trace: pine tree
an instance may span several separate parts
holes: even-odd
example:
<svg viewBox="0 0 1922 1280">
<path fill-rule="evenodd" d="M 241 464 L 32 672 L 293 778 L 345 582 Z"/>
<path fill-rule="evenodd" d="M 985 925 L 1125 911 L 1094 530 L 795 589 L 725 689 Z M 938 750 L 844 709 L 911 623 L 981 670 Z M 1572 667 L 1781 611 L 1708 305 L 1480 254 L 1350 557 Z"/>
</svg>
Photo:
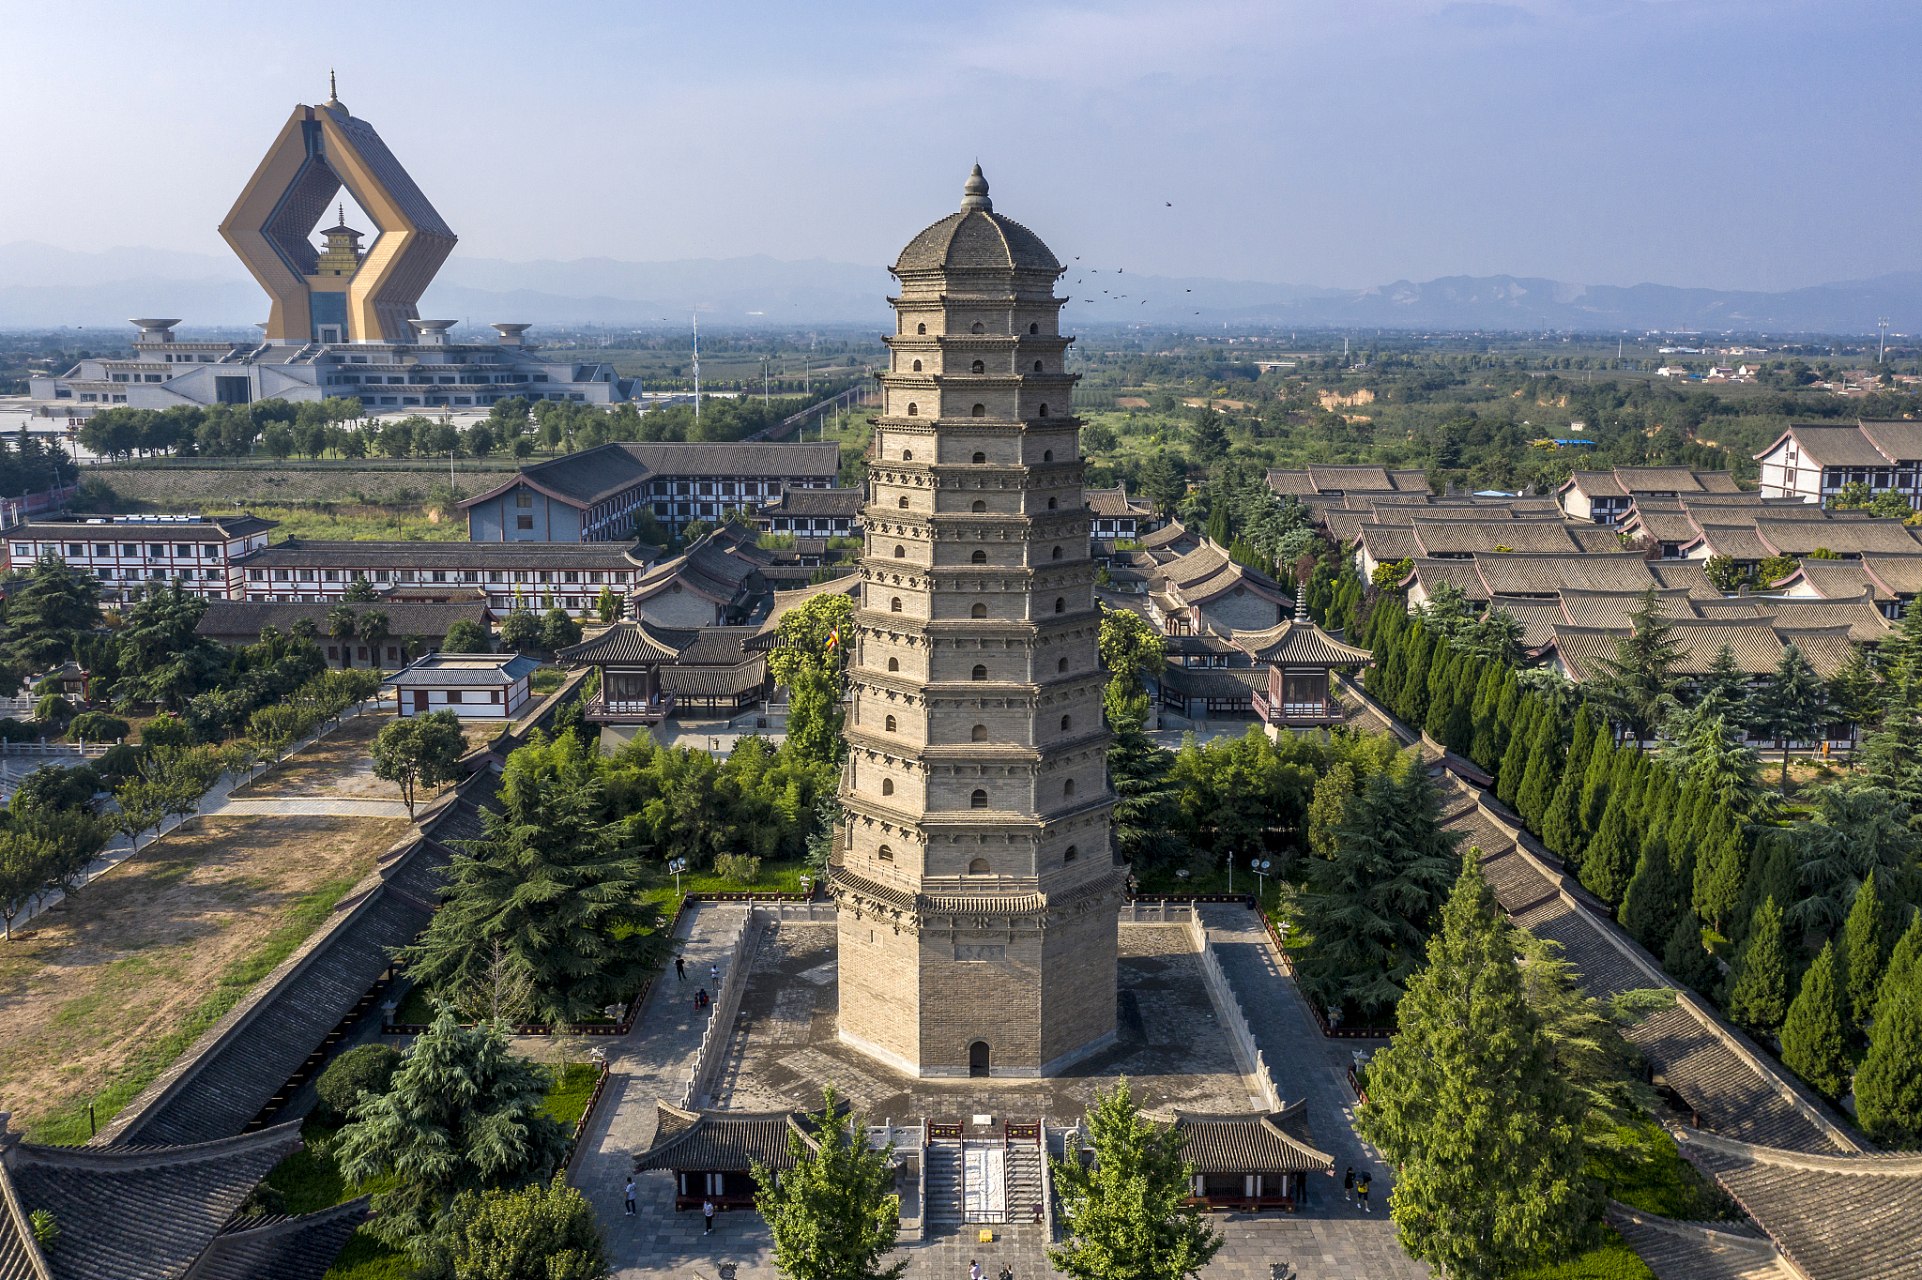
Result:
<svg viewBox="0 0 1922 1280">
<path fill-rule="evenodd" d="M 1885 1145 L 1909 1151 L 1922 1143 L 1922 978 L 1912 971 L 1905 982 L 1884 991 L 1878 1003 L 1878 1014 L 1870 1035 L 1870 1049 L 1853 1081 L 1858 1120 L 1869 1136 Z"/>
<path fill-rule="evenodd" d="M 1108 751 L 1109 773 L 1117 799 L 1112 815 L 1116 855 L 1139 871 L 1172 865 L 1185 854 L 1187 846 L 1177 826 L 1180 815 L 1179 790 L 1170 777 L 1176 756 L 1153 741 L 1142 729 L 1140 720 L 1129 719 L 1117 724 Z"/>
<path fill-rule="evenodd" d="M 1701 934 L 1701 922 L 1692 911 L 1683 911 L 1677 920 L 1662 950 L 1662 967 L 1669 976 L 1701 993 L 1707 993 L 1719 980 L 1721 975 L 1711 952 L 1704 946 Z"/>
<path fill-rule="evenodd" d="M 1748 859 L 1739 826 L 1726 807 L 1717 804 L 1712 810 L 1706 831 L 1700 841 L 1693 886 L 1692 905 L 1695 913 L 1719 933 L 1726 933 L 1737 906 Z"/>
<path fill-rule="evenodd" d="M 1652 952 L 1662 949 L 1673 930 L 1674 921 L 1680 908 L 1680 888 L 1674 875 L 1665 835 L 1659 827 L 1649 827 L 1634 872 L 1625 891 L 1620 918 L 1621 924 L 1635 939 Z"/>
<path fill-rule="evenodd" d="M 1858 890 L 1844 926 L 1843 940 L 1847 977 L 1847 1004 L 1852 1022 L 1860 1027 L 1872 1016 L 1876 997 L 1885 969 L 1883 946 L 1883 915 L 1876 888 L 1875 874 L 1872 870 Z"/>
<path fill-rule="evenodd" d="M 1528 764 L 1516 800 L 1518 812 L 1530 830 L 1539 831 L 1560 770 L 1562 751 L 1559 726 L 1552 714 L 1543 714 L 1530 742 Z"/>
<path fill-rule="evenodd" d="M 1730 1018 L 1755 1034 L 1766 1035 L 1781 1025 L 1788 1009 L 1788 968 L 1782 926 L 1782 913 L 1772 895 L 1756 910 L 1747 939 L 1738 951 L 1731 967 L 1726 1010 Z"/>
<path fill-rule="evenodd" d="M 1611 718 L 1631 731 L 1638 742 L 1649 737 L 1676 705 L 1675 692 L 1680 682 L 1674 672 L 1687 655 L 1666 616 L 1664 606 L 1651 585 L 1628 616 L 1633 628 L 1631 635 L 1617 639 L 1615 656 L 1599 660 L 1602 676 L 1592 684 L 1594 693 L 1608 710 Z"/>
<path fill-rule="evenodd" d="M 1790 1006 L 1780 1034 L 1785 1065 L 1830 1100 L 1839 1100 L 1848 1089 L 1852 1066 L 1847 1049 L 1851 1034 L 1848 1015 L 1846 986 L 1834 941 L 1826 942 Z"/>
<path fill-rule="evenodd" d="M 1582 782 L 1594 744 L 1593 722 L 1588 704 L 1584 702 L 1577 713 L 1572 732 L 1570 748 L 1543 821 L 1542 838 L 1548 848 L 1572 868 L 1579 867 L 1584 833 L 1579 830 L 1579 805 Z"/>
<path fill-rule="evenodd" d="M 1583 885 L 1611 907 L 1622 902 L 1638 853 L 1630 831 L 1624 796 L 1618 792 L 1610 801 L 1582 859 Z"/>
<path fill-rule="evenodd" d="M 1556 1069 L 1552 1050 L 1527 1000 L 1508 926 L 1471 849 L 1442 914 L 1442 926 L 1399 1008 L 1399 1031 L 1391 1047 L 1376 1054 L 1370 1068 L 1370 1105 L 1359 1113 L 1358 1130 L 1399 1172 L 1391 1204 L 1400 1243 L 1408 1253 L 1465 1280 L 1495 1280 L 1572 1254 L 1599 1208 L 1597 1194 L 1584 1176 L 1583 1105 Z"/>
<path fill-rule="evenodd" d="M 1911 983 L 1922 962 L 1922 911 L 1911 915 L 1910 923 L 1892 950 L 1877 991 L 1874 1013 L 1878 1019 L 1882 1016 L 1885 1001 Z"/>
<path fill-rule="evenodd" d="M 1473 711 L 1474 691 L 1479 679 L 1476 659 L 1465 657 L 1458 666 L 1454 683 L 1455 687 L 1450 709 L 1438 738 L 1448 749 L 1462 755 L 1469 755 L 1473 744 L 1474 728 Z"/>
<path fill-rule="evenodd" d="M 1473 710 L 1473 734 L 1468 755 L 1480 767 L 1491 774 L 1499 763 L 1498 734 L 1496 717 L 1503 684 L 1504 669 L 1492 662 L 1483 663 Z"/>
<path fill-rule="evenodd" d="M 1749 870 L 1735 914 L 1730 939 L 1739 946 L 1746 940 L 1757 911 L 1764 901 L 1772 897 L 1778 905 L 1796 900 L 1800 884 L 1789 842 L 1780 835 L 1772 833 L 1757 845 L 1749 858 Z"/>
<path fill-rule="evenodd" d="M 1791 742 L 1811 740 L 1822 728 L 1826 688 L 1796 643 L 1784 645 L 1777 667 L 1753 703 L 1753 717 L 1757 727 L 1782 741 L 1782 790 L 1786 793 Z"/>
<path fill-rule="evenodd" d="M 352 1188 L 379 1177 L 384 1188 L 373 1195 L 374 1219 L 367 1229 L 384 1242 L 409 1250 L 417 1263 L 429 1263 L 437 1251 L 436 1231 L 453 1198 L 460 1192 L 525 1186 L 546 1181 L 566 1157 L 567 1141 L 561 1125 L 543 1107 L 552 1079 L 548 1069 L 511 1053 L 505 1023 L 460 1026 L 450 1005 L 442 1004 L 430 1029 L 417 1038 L 382 1095 L 364 1094 L 336 1139 L 334 1154 L 342 1176 Z"/>
<path fill-rule="evenodd" d="M 1434 911 L 1447 893 L 1458 833 L 1441 829 L 1439 798 L 1417 754 L 1409 752 L 1393 768 L 1371 776 L 1343 810 L 1342 820 L 1333 833 L 1333 856 L 1310 861 L 1300 915 L 1311 940 L 1298 961 L 1302 989 L 1331 1012 L 1349 1005 L 1370 1016 L 1391 1007 L 1400 999 L 1406 979 L 1419 963 L 1423 941 Z"/>
<path fill-rule="evenodd" d="M 1180 1156 L 1185 1133 L 1145 1119 L 1131 1097 L 1127 1077 L 1120 1078 L 1110 1093 L 1097 1092 L 1089 1117 L 1089 1138 L 1097 1156 L 1091 1164 L 1074 1157 L 1050 1162 L 1065 1228 L 1063 1246 L 1047 1250 L 1054 1269 L 1077 1280 L 1191 1280 L 1216 1255 L 1223 1243 L 1199 1210 L 1190 1204 L 1192 1169 Z M 821 1272 L 824 1279 L 842 1272 Z"/>
<path fill-rule="evenodd" d="M 1525 777 L 1528 760 L 1528 750 L 1537 716 L 1538 700 L 1526 695 L 1518 700 L 1516 716 L 1510 731 L 1510 739 L 1496 774 L 1496 798 L 1512 811 L 1516 806 L 1518 793 Z"/>
<path fill-rule="evenodd" d="M 1425 625 L 1418 624 L 1408 627 L 1408 656 L 1405 666 L 1405 674 L 1394 709 L 1397 716 L 1407 725 L 1418 728 L 1424 723 L 1428 709 L 1428 688 L 1430 668 L 1436 657 L 1438 642 Z"/>
<path fill-rule="evenodd" d="M 1521 693 L 1515 670 L 1511 667 L 1504 667 L 1502 671 L 1500 692 L 1493 715 L 1494 757 L 1498 763 L 1507 751 L 1518 711 Z M 1495 771 L 1491 764 L 1489 772 Z"/>
</svg>

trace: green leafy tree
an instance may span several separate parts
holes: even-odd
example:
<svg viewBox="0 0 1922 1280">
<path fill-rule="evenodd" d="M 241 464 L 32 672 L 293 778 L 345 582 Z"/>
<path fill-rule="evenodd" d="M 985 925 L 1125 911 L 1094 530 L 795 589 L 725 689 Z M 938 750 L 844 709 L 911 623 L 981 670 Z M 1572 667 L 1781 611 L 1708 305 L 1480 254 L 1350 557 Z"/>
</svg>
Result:
<svg viewBox="0 0 1922 1280">
<path fill-rule="evenodd" d="M 894 1248 L 899 1227 L 899 1198 L 893 1193 L 892 1142 L 880 1148 L 870 1147 L 861 1118 L 843 1116 L 832 1084 L 824 1089 L 822 1110 L 809 1120 L 811 1142 L 790 1129 L 787 1142 L 793 1167 L 779 1173 L 757 1162 L 752 1169 L 758 1188 L 756 1205 L 771 1230 L 776 1266 L 789 1280 L 896 1280 L 907 1271 L 908 1261 L 884 1262 Z"/>
<path fill-rule="evenodd" d="M 1797 645 L 1791 642 L 1784 646 L 1777 667 L 1754 701 L 1753 717 L 1755 726 L 1782 742 L 1782 790 L 1786 793 L 1791 742 L 1812 740 L 1822 730 L 1826 687 Z"/>
<path fill-rule="evenodd" d="M 1719 932 L 1724 932 L 1732 920 L 1739 900 L 1747 858 L 1747 845 L 1739 823 L 1725 806 L 1717 805 L 1713 810 L 1697 857 L 1693 887 L 1692 904 L 1696 914 Z"/>
<path fill-rule="evenodd" d="M 1911 972 L 1901 984 L 1883 991 L 1870 1035 L 1870 1049 L 1853 1081 L 1857 1117 L 1864 1130 L 1878 1142 L 1906 1151 L 1922 1143 L 1922 977 Z"/>
<path fill-rule="evenodd" d="M 597 1015 L 604 1006 L 633 998 L 659 954 L 657 907 L 644 899 L 645 877 L 640 860 L 624 840 L 623 826 L 604 821 L 604 786 L 593 758 L 574 735 L 560 735 L 550 743 L 538 739 L 512 754 L 503 775 L 504 814 L 483 814 L 484 834 L 451 866 L 442 904 L 419 941 L 397 952 L 415 980 L 446 997 L 468 1003 L 470 988 L 498 985 L 504 976 L 527 984 L 527 1004 L 538 1021 L 575 1024 Z"/>
<path fill-rule="evenodd" d="M 1912 827 L 1910 810 L 1895 796 L 1879 787 L 1827 787 L 1817 792 L 1815 816 L 1792 826 L 1796 872 L 1802 892 L 1787 915 L 1791 925 L 1806 932 L 1828 934 L 1843 926 L 1862 885 L 1873 875 L 1878 875 L 1881 886 L 1900 900 L 1914 901 L 1919 887 L 1915 864 L 1922 842 Z"/>
<path fill-rule="evenodd" d="M 441 1005 L 429 1030 L 418 1037 L 384 1093 L 363 1095 L 337 1138 L 333 1154 L 344 1179 L 355 1188 L 379 1178 L 384 1186 L 373 1195 L 374 1218 L 366 1229 L 388 1245 L 407 1250 L 419 1265 L 444 1264 L 435 1233 L 457 1195 L 492 1188 L 510 1189 L 547 1182 L 566 1156 L 566 1137 L 560 1124 L 542 1106 L 553 1078 L 546 1068 L 512 1055 L 504 1024 L 459 1025 L 450 1006 Z"/>
<path fill-rule="evenodd" d="M 519 651 L 536 647 L 540 644 L 541 630 L 540 622 L 531 611 L 525 608 L 516 607 L 510 611 L 502 622 L 500 630 L 500 638 L 504 648 Z"/>
<path fill-rule="evenodd" d="M 343 600 L 350 603 L 370 603 L 378 598 L 372 583 L 362 575 L 356 575 L 343 596 Z"/>
<path fill-rule="evenodd" d="M 1088 1119 L 1088 1137 L 1096 1156 L 1091 1167 L 1074 1158 L 1050 1162 L 1068 1243 L 1047 1252 L 1054 1270 L 1081 1280 L 1194 1280 L 1224 1244 L 1197 1209 L 1186 1203 L 1191 1194 L 1192 1167 L 1180 1157 L 1185 1135 L 1177 1128 L 1153 1123 L 1136 1107 L 1125 1075 L 1106 1094 L 1097 1090 Z"/>
<path fill-rule="evenodd" d="M 337 642 L 341 652 L 341 664 L 344 669 L 351 669 L 353 661 L 352 645 L 358 633 L 358 621 L 352 609 L 344 603 L 337 603 L 329 609 L 326 619 L 328 636 Z"/>
<path fill-rule="evenodd" d="M 1478 851 L 1469 850 L 1442 914 L 1442 925 L 1398 1009 L 1399 1031 L 1392 1045 L 1374 1057 L 1369 1070 L 1369 1105 L 1360 1112 L 1358 1130 L 1399 1172 L 1390 1206 L 1404 1251 L 1465 1280 L 1494 1280 L 1571 1255 L 1583 1244 L 1601 1205 L 1584 1177 L 1583 1104 L 1557 1070 L 1552 1048 L 1526 998 L 1512 934 L 1480 869 Z"/>
<path fill-rule="evenodd" d="M 596 612 L 602 624 L 611 624 L 621 617 L 621 603 L 609 586 L 603 585 L 596 599 Z"/>
<path fill-rule="evenodd" d="M 1623 901 L 1638 855 L 1634 841 L 1627 797 L 1618 791 L 1611 796 L 1600 823 L 1583 856 L 1581 863 L 1581 883 L 1612 907 Z"/>
<path fill-rule="evenodd" d="M 368 647 L 372 667 L 377 671 L 383 667 L 383 646 L 391 634 L 389 616 L 381 610 L 365 610 L 359 615 L 356 631 L 358 640 Z"/>
<path fill-rule="evenodd" d="M 1709 992 L 1721 976 L 1713 956 L 1704 944 L 1701 921 L 1691 910 L 1683 910 L 1663 946 L 1661 955 L 1664 972 L 1698 992 Z"/>
<path fill-rule="evenodd" d="M 1831 1100 L 1839 1100 L 1848 1090 L 1851 1071 L 1848 1049 L 1851 1036 L 1846 975 L 1832 939 L 1826 942 L 1812 967 L 1807 972 L 1782 1024 L 1781 1039 L 1784 1063 L 1811 1086 Z"/>
<path fill-rule="evenodd" d="M 1900 991 L 1909 983 L 1922 959 L 1922 911 L 1911 914 L 1910 924 L 1892 950 L 1877 991 L 1875 1017 L 1880 1018 L 1883 1011 L 1883 1002 L 1891 993 Z"/>
<path fill-rule="evenodd" d="M 1530 828 L 1539 831 L 1555 789 L 1563 758 L 1560 727 L 1553 716 L 1544 715 L 1540 718 L 1528 748 L 1528 762 L 1516 799 L 1517 810 Z"/>
<path fill-rule="evenodd" d="M 329 1064 L 316 1081 L 316 1092 L 323 1111 L 336 1123 L 343 1121 L 365 1093 L 379 1095 L 388 1092 L 393 1076 L 403 1059 L 399 1051 L 385 1044 L 368 1043 L 343 1051 Z"/>
<path fill-rule="evenodd" d="M 449 709 L 401 718 L 379 730 L 371 750 L 376 777 L 399 784 L 411 817 L 414 811 L 416 787 L 437 787 L 459 780 L 463 775 L 459 762 L 466 746 L 457 715 Z"/>
<path fill-rule="evenodd" d="M 1635 871 L 1628 883 L 1622 900 L 1621 923 L 1628 932 L 1651 951 L 1660 951 L 1672 931 L 1674 921 L 1686 895 L 1674 871 L 1665 832 L 1659 824 L 1648 824 Z"/>
<path fill-rule="evenodd" d="M 1449 885 L 1454 845 L 1460 834 L 1441 828 L 1438 794 L 1416 755 L 1406 753 L 1392 768 L 1372 776 L 1347 805 L 1333 834 L 1334 856 L 1310 861 L 1300 915 L 1311 940 L 1298 962 L 1304 991 L 1333 1013 L 1348 1005 L 1370 1015 L 1394 1006 L 1420 960 L 1425 932 Z"/>
<path fill-rule="evenodd" d="M 192 697 L 215 684 L 228 667 L 228 656 L 215 642 L 194 633 L 210 601 L 186 593 L 177 581 L 169 588 L 153 591 L 127 611 L 125 624 L 116 635 L 120 677 L 113 685 L 112 696 L 119 703 L 158 703 L 170 710 L 179 712 Z"/>
<path fill-rule="evenodd" d="M 541 622 L 540 645 L 551 652 L 579 643 L 581 638 L 581 626 L 563 609 L 557 607 L 548 609 Z"/>
<path fill-rule="evenodd" d="M 11 942 L 11 923 L 23 912 L 48 892 L 53 870 L 54 850 L 45 842 L 27 833 L 0 830 L 0 922 L 4 922 L 5 938 Z"/>
<path fill-rule="evenodd" d="M 464 618 L 457 620 L 450 625 L 442 643 L 441 652 L 453 654 L 486 653 L 492 650 L 487 632 L 478 622 Z"/>
<path fill-rule="evenodd" d="M 545 1186 L 536 1184 L 509 1190 L 496 1188 L 462 1192 L 451 1202 L 434 1243 L 453 1280 L 604 1280 L 612 1274 L 604 1236 L 591 1203 L 567 1183 L 564 1173 Z"/>
<path fill-rule="evenodd" d="M 1789 976 L 1781 912 L 1771 894 L 1756 911 L 1746 937 L 1731 967 L 1726 1010 L 1731 1019 L 1753 1032 L 1764 1036 L 1781 1026 L 1787 1013 Z"/>
<path fill-rule="evenodd" d="M 1855 726 L 1863 732 L 1872 730 L 1880 721 L 1883 705 L 1881 683 L 1875 671 L 1869 664 L 1865 647 L 1860 644 L 1851 644 L 1848 659 L 1827 679 L 1826 703 L 1831 715 L 1840 722 Z"/>
<path fill-rule="evenodd" d="M 1542 820 L 1542 837 L 1549 850 L 1572 866 L 1578 866 L 1586 835 L 1580 828 L 1580 795 L 1589 757 L 1595 746 L 1594 724 L 1588 704 L 1584 703 L 1577 713 L 1572 732 L 1570 747 Z"/>
<path fill-rule="evenodd" d="M 1098 645 L 1102 665 L 1109 671 L 1111 684 L 1120 684 L 1126 697 L 1132 698 L 1145 693 L 1147 679 L 1158 678 L 1164 664 L 1163 638 L 1139 615 L 1127 610 L 1104 609 L 1101 619 Z"/>
<path fill-rule="evenodd" d="M 1171 777 L 1176 756 L 1147 737 L 1139 720 L 1131 719 L 1115 724 L 1115 735 L 1108 748 L 1109 771 L 1117 799 L 1112 815 L 1115 849 L 1122 861 L 1139 870 L 1173 865 L 1188 850 L 1178 828 L 1180 818 L 1179 791 Z"/>
</svg>

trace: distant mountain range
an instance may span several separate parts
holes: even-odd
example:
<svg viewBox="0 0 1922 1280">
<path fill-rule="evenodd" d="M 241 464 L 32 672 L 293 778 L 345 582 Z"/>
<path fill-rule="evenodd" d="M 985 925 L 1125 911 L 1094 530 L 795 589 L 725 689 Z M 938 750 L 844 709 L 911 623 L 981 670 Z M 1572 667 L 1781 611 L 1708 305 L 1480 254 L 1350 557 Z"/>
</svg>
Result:
<svg viewBox="0 0 1922 1280">
<path fill-rule="evenodd" d="M 1063 284 L 1073 298 L 1067 321 L 1074 328 L 1146 322 L 1161 326 L 1275 325 L 1299 328 L 1639 331 L 1680 330 L 1861 334 L 1875 331 L 1877 317 L 1889 316 L 1894 332 L 1922 332 L 1922 272 L 1900 272 L 1776 293 L 1681 288 L 1662 285 L 1583 285 L 1522 276 L 1452 277 L 1356 290 L 1216 279 L 1084 274 Z M 603 258 L 522 262 L 454 256 L 421 302 L 423 316 L 466 320 L 651 327 L 682 324 L 694 310 L 717 328 L 778 328 L 834 324 L 885 325 L 892 282 L 883 268 L 814 260 L 793 262 L 763 256 L 642 263 Z M 245 326 L 265 316 L 267 299 L 234 259 L 226 257 L 126 247 L 90 254 L 19 240 L 0 246 L 0 328 L 116 327 L 132 316 L 178 316 L 187 328 Z"/>
</svg>

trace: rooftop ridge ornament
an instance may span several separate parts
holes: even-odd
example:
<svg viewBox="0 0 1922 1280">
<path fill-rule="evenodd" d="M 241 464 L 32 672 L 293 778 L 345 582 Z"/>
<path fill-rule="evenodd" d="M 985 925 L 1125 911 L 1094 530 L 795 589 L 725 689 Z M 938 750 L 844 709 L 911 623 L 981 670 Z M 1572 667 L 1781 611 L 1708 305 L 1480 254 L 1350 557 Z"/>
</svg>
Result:
<svg viewBox="0 0 1922 1280">
<path fill-rule="evenodd" d="M 978 161 L 973 167 L 970 175 L 964 184 L 964 197 L 959 208 L 963 212 L 978 211 L 990 214 L 994 208 L 989 197 L 989 187 Z"/>
</svg>

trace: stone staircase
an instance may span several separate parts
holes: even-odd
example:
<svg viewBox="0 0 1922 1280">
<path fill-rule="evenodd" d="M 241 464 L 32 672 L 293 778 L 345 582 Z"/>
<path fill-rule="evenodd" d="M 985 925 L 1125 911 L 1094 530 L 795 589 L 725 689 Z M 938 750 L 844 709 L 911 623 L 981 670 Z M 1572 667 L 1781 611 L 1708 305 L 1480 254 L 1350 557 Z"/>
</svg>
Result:
<svg viewBox="0 0 1922 1280">
<path fill-rule="evenodd" d="M 1695 1223 L 1672 1220 L 1615 1203 L 1608 1206 L 1607 1219 L 1659 1280 L 1800 1280 L 1798 1275 L 1778 1253 L 1772 1242 L 1746 1223 Z"/>
<path fill-rule="evenodd" d="M 962 1150 L 959 1144 L 936 1142 L 929 1144 L 924 1153 L 924 1188 L 926 1221 L 932 1225 L 959 1225 L 963 1222 Z"/>
<path fill-rule="evenodd" d="M 1043 1202 L 1042 1156 L 1040 1150 L 1030 1143 L 1018 1142 L 1009 1144 L 1006 1155 L 1006 1217 L 1009 1222 L 1026 1223 L 1034 1221 L 1036 1207 Z"/>
</svg>

